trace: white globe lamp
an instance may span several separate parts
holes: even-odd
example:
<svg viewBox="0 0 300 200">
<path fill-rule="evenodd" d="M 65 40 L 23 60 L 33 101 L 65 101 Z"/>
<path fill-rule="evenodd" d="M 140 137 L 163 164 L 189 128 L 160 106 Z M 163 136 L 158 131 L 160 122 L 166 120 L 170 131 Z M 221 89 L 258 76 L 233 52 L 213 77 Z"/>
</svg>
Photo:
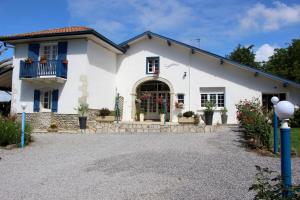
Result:
<svg viewBox="0 0 300 200">
<path fill-rule="evenodd" d="M 278 101 L 279 103 L 279 98 L 277 96 L 273 96 L 271 99 L 271 103 L 272 101 L 273 105 L 277 105 Z"/>
<path fill-rule="evenodd" d="M 291 118 L 294 114 L 295 107 L 291 102 L 287 101 L 280 101 L 277 105 L 275 109 L 275 111 L 278 117 L 283 120 L 283 119 L 287 119 Z"/>
</svg>

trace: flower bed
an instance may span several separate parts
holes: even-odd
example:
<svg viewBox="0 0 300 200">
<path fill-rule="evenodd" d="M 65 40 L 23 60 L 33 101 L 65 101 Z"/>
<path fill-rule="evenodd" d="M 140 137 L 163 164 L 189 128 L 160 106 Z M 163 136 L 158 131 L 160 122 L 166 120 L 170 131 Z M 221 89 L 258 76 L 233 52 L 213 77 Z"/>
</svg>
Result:
<svg viewBox="0 0 300 200">
<path fill-rule="evenodd" d="M 264 113 L 261 105 L 259 99 L 253 99 L 251 100 L 246 100 L 240 101 L 236 106 L 237 110 L 237 119 L 239 120 L 240 124 L 245 130 L 245 137 L 249 142 L 250 143 L 256 147 L 269 149 L 270 147 L 271 126 L 268 122 L 268 118 Z"/>
</svg>

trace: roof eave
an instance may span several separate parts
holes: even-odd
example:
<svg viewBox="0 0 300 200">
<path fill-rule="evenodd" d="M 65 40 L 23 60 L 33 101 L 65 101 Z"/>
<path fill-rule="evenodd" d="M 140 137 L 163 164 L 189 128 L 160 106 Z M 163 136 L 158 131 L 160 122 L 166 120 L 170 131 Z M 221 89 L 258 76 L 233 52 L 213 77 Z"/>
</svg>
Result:
<svg viewBox="0 0 300 200">
<path fill-rule="evenodd" d="M 100 39 L 107 43 L 113 47 L 117 50 L 123 53 L 126 51 L 121 47 L 99 33 L 92 29 L 88 30 L 82 31 L 69 32 L 65 33 L 51 33 L 35 35 L 21 36 L 2 37 L 0 37 L 0 41 L 10 43 L 12 43 L 13 45 L 14 41 L 15 41 L 27 39 L 36 39 L 46 37 L 51 37 L 64 36 L 68 36 L 83 35 L 90 34 L 94 35 Z"/>
<path fill-rule="evenodd" d="M 221 59 L 222 59 L 233 65 L 245 70 L 247 70 L 256 73 L 256 72 L 268 78 L 282 82 L 283 84 L 287 83 L 297 88 L 300 88 L 300 84 L 290 80 L 283 78 L 277 76 L 254 68 L 246 65 L 241 64 L 237 62 L 231 60 L 225 57 L 209 52 L 193 46 L 189 45 L 173 39 L 154 33 L 150 31 L 147 31 L 134 37 L 119 44 L 119 45 L 123 47 L 126 45 L 131 44 L 141 38 L 147 35 L 148 34 L 150 34 L 158 38 L 175 43 L 177 44 L 193 50 L 203 54 L 208 55 L 214 58 Z"/>
</svg>

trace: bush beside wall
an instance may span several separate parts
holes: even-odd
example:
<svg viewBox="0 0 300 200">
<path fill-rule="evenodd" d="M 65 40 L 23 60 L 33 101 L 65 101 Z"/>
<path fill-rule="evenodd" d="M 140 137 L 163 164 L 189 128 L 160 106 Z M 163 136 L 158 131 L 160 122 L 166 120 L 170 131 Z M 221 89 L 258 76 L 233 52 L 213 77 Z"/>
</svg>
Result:
<svg viewBox="0 0 300 200">
<path fill-rule="evenodd" d="M 0 116 L 0 146 L 4 146 L 12 144 L 20 144 L 21 140 L 21 122 L 17 120 L 16 121 L 16 117 L 4 117 Z M 25 133 L 25 144 L 28 144 L 31 140 L 31 131 L 32 133 L 31 127 L 29 123 L 26 124 Z"/>
<path fill-rule="evenodd" d="M 270 148 L 271 130 L 271 126 L 268 122 L 268 117 L 263 112 L 262 105 L 261 107 L 259 99 L 253 99 L 251 100 L 246 100 L 240 101 L 236 106 L 237 110 L 237 117 L 239 121 L 241 126 L 245 129 L 245 135 L 247 139 L 251 139 L 257 147 L 264 147 L 268 149 Z"/>
</svg>

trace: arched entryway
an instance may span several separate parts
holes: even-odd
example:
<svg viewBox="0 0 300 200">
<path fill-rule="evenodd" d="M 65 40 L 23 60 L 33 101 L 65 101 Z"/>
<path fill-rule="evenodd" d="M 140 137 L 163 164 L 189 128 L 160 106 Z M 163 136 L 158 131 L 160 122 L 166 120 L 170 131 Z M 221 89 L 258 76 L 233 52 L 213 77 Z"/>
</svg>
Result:
<svg viewBox="0 0 300 200">
<path fill-rule="evenodd" d="M 160 113 L 166 111 L 166 121 L 172 121 L 172 114 L 173 104 L 170 102 L 173 102 L 173 88 L 169 81 L 162 78 L 156 77 L 146 77 L 146 78 L 139 80 L 135 85 L 132 92 L 133 101 L 132 110 L 132 119 L 138 120 L 138 114 L 142 110 L 145 114 L 145 120 L 154 121 L 160 121 Z M 166 109 L 164 109 L 163 101 L 166 101 Z"/>
</svg>

